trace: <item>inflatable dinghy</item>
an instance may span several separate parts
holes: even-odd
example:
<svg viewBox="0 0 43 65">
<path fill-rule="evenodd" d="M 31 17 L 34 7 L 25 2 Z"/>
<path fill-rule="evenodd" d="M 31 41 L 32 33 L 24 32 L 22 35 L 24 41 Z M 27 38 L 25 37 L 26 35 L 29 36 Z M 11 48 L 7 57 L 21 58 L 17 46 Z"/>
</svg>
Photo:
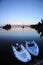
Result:
<svg viewBox="0 0 43 65">
<path fill-rule="evenodd" d="M 19 47 L 22 49 L 18 49 L 18 47 L 12 46 L 13 52 L 15 56 L 19 61 L 23 62 L 27 62 L 31 60 L 31 56 L 29 52 L 25 49 L 25 47 L 21 44 Z M 17 45 L 18 45 L 18 44 L 17 43 Z"/>
<path fill-rule="evenodd" d="M 33 40 L 32 42 L 26 41 L 26 48 L 32 55 L 37 56 L 38 56 L 39 52 L 39 48 L 36 42 Z"/>
</svg>

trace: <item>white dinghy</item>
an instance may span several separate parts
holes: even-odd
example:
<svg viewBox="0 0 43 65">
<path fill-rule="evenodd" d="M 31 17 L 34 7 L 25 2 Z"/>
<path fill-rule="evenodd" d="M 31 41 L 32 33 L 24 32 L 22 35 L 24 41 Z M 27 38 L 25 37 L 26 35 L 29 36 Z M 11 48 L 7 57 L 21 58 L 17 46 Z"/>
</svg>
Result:
<svg viewBox="0 0 43 65">
<path fill-rule="evenodd" d="M 13 52 L 15 56 L 19 61 L 23 62 L 27 62 L 31 60 L 31 56 L 29 52 L 25 49 L 25 48 L 22 44 L 20 45 L 19 46 L 20 48 L 22 49 L 18 50 L 18 47 L 17 47 L 12 46 Z M 18 44 L 16 45 L 18 46 Z"/>
<path fill-rule="evenodd" d="M 32 42 L 26 41 L 26 48 L 32 55 L 37 56 L 38 56 L 39 52 L 39 48 L 35 41 L 33 40 Z"/>
</svg>

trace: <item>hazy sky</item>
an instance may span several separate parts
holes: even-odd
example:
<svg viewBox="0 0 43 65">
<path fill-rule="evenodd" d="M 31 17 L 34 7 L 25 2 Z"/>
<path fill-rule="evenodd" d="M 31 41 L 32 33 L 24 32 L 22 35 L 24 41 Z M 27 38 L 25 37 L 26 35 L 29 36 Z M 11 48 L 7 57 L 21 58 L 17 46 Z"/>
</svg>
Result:
<svg viewBox="0 0 43 65">
<path fill-rule="evenodd" d="M 43 0 L 0 0 L 0 25 L 7 24 L 5 23 L 18 24 L 29 24 L 38 23 L 36 22 L 40 21 L 41 18 L 43 18 Z"/>
</svg>

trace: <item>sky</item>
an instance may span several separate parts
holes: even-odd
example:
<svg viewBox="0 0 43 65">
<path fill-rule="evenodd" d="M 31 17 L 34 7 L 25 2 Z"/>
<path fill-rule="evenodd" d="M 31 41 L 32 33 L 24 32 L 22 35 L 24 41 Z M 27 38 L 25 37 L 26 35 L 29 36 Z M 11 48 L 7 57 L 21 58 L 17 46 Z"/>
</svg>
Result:
<svg viewBox="0 0 43 65">
<path fill-rule="evenodd" d="M 3 25 L 8 23 L 9 24 L 34 24 L 38 23 L 41 19 L 42 18 L 43 20 L 43 0 L 0 0 L 0 25 Z"/>
</svg>

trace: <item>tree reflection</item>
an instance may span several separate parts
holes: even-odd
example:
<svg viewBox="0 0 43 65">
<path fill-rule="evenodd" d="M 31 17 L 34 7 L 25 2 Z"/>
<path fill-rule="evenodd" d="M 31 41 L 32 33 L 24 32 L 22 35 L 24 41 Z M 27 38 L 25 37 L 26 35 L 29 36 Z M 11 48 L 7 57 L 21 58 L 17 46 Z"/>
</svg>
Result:
<svg viewBox="0 0 43 65">
<path fill-rule="evenodd" d="M 8 25 L 3 26 L 3 29 L 7 30 L 7 31 L 11 29 L 11 25 L 10 24 L 6 24 Z"/>
</svg>

